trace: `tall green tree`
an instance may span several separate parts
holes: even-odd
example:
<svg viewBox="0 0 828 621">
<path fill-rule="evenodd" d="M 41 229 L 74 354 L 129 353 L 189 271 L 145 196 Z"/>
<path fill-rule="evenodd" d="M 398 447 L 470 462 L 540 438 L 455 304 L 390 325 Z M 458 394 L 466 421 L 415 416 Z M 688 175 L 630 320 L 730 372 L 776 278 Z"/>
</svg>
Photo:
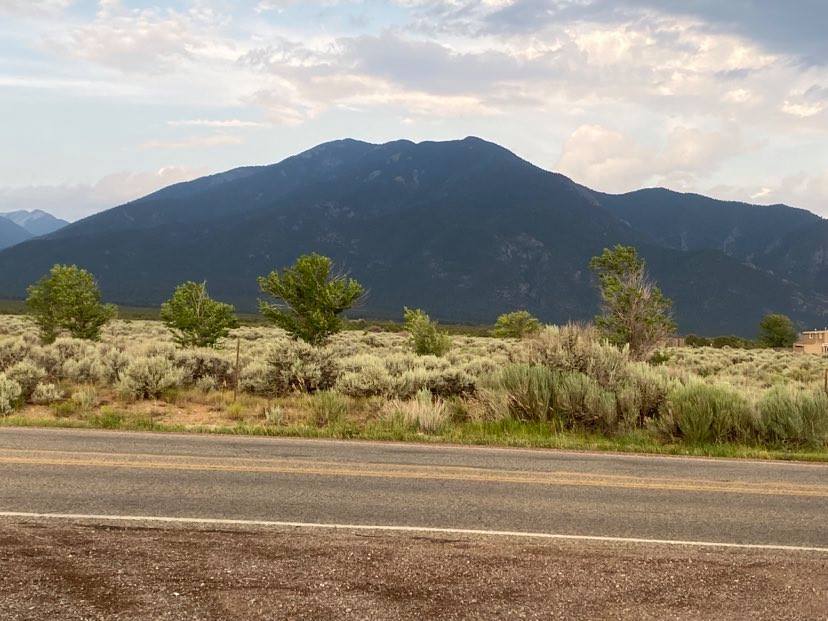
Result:
<svg viewBox="0 0 828 621">
<path fill-rule="evenodd" d="M 796 341 L 798 332 L 790 318 L 783 314 L 777 314 L 773 313 L 764 316 L 759 325 L 759 342 L 766 347 L 790 348 Z"/>
<path fill-rule="evenodd" d="M 65 332 L 76 338 L 95 340 L 99 339 L 102 326 L 116 315 L 116 306 L 101 303 L 101 294 L 94 277 L 91 273 L 74 265 L 54 265 L 47 275 L 28 287 L 27 308 L 39 329 L 42 340 L 48 343 L 53 342 L 60 333 Z"/>
<path fill-rule="evenodd" d="M 294 337 L 315 345 L 323 343 L 327 338 L 341 329 L 341 314 L 355 305 L 365 293 L 364 288 L 355 280 L 346 276 L 332 273 L 333 264 L 330 258 L 314 253 L 298 257 L 294 265 L 258 278 L 260 290 L 276 299 L 276 303 L 260 301 L 260 312 Z"/>
<path fill-rule="evenodd" d="M 174 341 L 182 347 L 214 347 L 220 339 L 226 337 L 231 329 L 238 325 L 232 305 L 213 300 L 208 294 L 206 282 L 200 283 L 189 281 L 178 285 L 170 299 L 161 305 L 161 319 L 172 333 Z"/>
<path fill-rule="evenodd" d="M 592 258 L 589 265 L 599 279 L 602 302 L 602 312 L 596 319 L 596 325 L 609 341 L 618 345 L 629 344 L 631 355 L 642 360 L 664 339 L 675 331 L 676 326 L 671 316 L 672 302 L 664 296 L 647 274 L 645 263 L 639 256 L 635 248 L 630 246 L 617 245 L 611 249 L 604 249 L 602 254 Z"/>
</svg>

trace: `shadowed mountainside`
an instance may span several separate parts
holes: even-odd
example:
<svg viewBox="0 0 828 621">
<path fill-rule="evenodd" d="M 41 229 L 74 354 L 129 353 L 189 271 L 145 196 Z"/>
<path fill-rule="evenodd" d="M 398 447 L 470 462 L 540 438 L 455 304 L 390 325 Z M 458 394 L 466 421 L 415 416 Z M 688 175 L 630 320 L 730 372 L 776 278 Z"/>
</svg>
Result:
<svg viewBox="0 0 828 621">
<path fill-rule="evenodd" d="M 25 242 L 0 253 L 0 286 L 12 296 L 23 296 L 26 287 L 57 262 L 77 263 L 96 274 L 107 299 L 127 304 L 154 305 L 167 298 L 178 281 L 207 279 L 213 296 L 235 303 L 240 310 L 253 310 L 258 296 L 255 277 L 292 262 L 299 254 L 314 251 L 328 255 L 370 289 L 360 313 L 375 317 L 400 317 L 403 305 L 423 307 L 440 320 L 489 323 L 501 312 L 524 307 L 548 322 L 590 318 L 597 310 L 597 293 L 587 265 L 590 257 L 616 242 L 637 245 L 666 293 L 674 299 L 681 331 L 751 335 L 765 312 L 786 312 L 805 325 L 825 322 L 827 290 L 815 291 L 809 271 L 800 282 L 794 242 L 800 230 L 825 229 L 823 220 L 808 212 L 783 206 L 760 207 L 655 189 L 613 196 L 593 191 L 563 176 L 540 169 L 499 146 L 474 137 L 456 141 L 415 143 L 399 141 L 376 145 L 350 139 L 327 143 L 273 165 L 241 168 L 165 188 L 143 198 L 81 220 L 44 237 Z"/>
</svg>

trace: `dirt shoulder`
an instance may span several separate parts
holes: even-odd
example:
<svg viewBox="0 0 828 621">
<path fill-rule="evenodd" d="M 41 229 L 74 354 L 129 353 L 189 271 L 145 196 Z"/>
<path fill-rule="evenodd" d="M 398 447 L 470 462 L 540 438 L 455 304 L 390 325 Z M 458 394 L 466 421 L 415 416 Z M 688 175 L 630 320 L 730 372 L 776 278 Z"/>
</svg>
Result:
<svg viewBox="0 0 828 621">
<path fill-rule="evenodd" d="M 29 520 L 0 521 L 0 618 L 8 620 L 79 619 L 500 619 L 504 618 L 619 619 L 824 619 L 828 613 L 828 555 L 817 553 L 685 548 L 668 546 L 567 542 L 539 542 L 522 539 L 415 536 L 410 534 L 335 533 L 310 530 L 266 530 L 76 524 Z"/>
</svg>

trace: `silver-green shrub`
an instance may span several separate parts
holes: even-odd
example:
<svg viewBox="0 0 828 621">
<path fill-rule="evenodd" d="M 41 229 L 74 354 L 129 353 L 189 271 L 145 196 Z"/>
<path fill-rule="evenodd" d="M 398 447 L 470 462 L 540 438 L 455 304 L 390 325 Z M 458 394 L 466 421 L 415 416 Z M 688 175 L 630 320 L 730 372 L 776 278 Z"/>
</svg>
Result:
<svg viewBox="0 0 828 621">
<path fill-rule="evenodd" d="M 21 397 L 22 391 L 20 385 L 15 381 L 7 377 L 4 373 L 0 373 L 0 415 L 6 415 L 12 412 L 18 404 Z"/>
<path fill-rule="evenodd" d="M 269 364 L 263 361 L 256 360 L 244 366 L 240 373 L 239 386 L 241 390 L 252 394 L 265 395 L 271 395 L 275 394 L 275 384 L 276 382 L 275 373 Z"/>
<path fill-rule="evenodd" d="M 336 390 L 343 394 L 353 397 L 363 397 L 387 395 L 393 391 L 394 384 L 393 379 L 380 358 L 368 355 L 362 355 L 343 361 L 343 369 L 339 374 L 335 384 Z"/>
<path fill-rule="evenodd" d="M 64 396 L 63 392 L 54 383 L 38 383 L 32 392 L 30 399 L 32 403 L 43 405 L 47 405 L 62 400 Z"/>
<path fill-rule="evenodd" d="M 502 391 L 507 397 L 507 406 L 509 416 L 514 419 L 528 421 L 547 421 L 552 419 L 554 415 L 553 410 L 555 402 L 555 373 L 546 367 L 538 365 L 515 364 L 504 367 L 498 375 L 494 378 L 495 390 Z"/>
<path fill-rule="evenodd" d="M 594 379 L 604 388 L 612 389 L 626 378 L 631 361 L 627 347 L 619 348 L 601 339 L 594 327 L 571 324 L 563 326 L 547 326 L 528 342 L 529 361 L 535 364 L 541 364 L 557 371 L 582 373 Z"/>
<path fill-rule="evenodd" d="M 182 378 L 182 371 L 176 368 L 168 358 L 161 356 L 139 357 L 128 366 L 119 385 L 119 391 L 126 396 L 138 399 L 156 398 L 164 391 L 180 385 Z"/>
<path fill-rule="evenodd" d="M 787 386 L 776 386 L 765 393 L 758 404 L 760 424 L 763 438 L 769 442 L 777 444 L 802 445 L 818 448 L 825 445 L 828 440 L 828 396 L 822 391 L 807 391 Z"/>
<path fill-rule="evenodd" d="M 668 397 L 665 410 L 658 424 L 658 428 L 670 436 L 683 439 L 692 443 L 705 443 L 731 441 L 749 441 L 755 437 L 757 424 L 751 405 L 743 395 L 730 386 L 724 385 L 711 385 L 696 380 L 671 391 Z"/>
<path fill-rule="evenodd" d="M 230 386 L 234 381 L 234 361 L 228 354 L 209 348 L 197 348 L 193 349 L 180 350 L 175 353 L 175 364 L 182 372 L 182 382 L 186 385 L 192 385 L 204 377 L 212 377 L 218 385 Z"/>
<path fill-rule="evenodd" d="M 30 360 L 25 359 L 7 368 L 5 373 L 8 378 L 17 382 L 21 389 L 21 395 L 24 400 L 29 400 L 38 384 L 47 376 L 46 372 Z"/>
<path fill-rule="evenodd" d="M 400 419 L 405 426 L 424 433 L 436 433 L 448 422 L 449 414 L 445 401 L 438 397 L 433 397 L 430 391 L 424 389 L 417 392 L 414 398 L 406 401 L 395 400 L 389 403 L 386 409 L 392 419 Z"/>
<path fill-rule="evenodd" d="M 94 388 L 87 386 L 79 389 L 72 393 L 71 400 L 77 407 L 80 411 L 87 412 L 97 405 L 98 401 L 98 395 Z"/>
<path fill-rule="evenodd" d="M 303 341 L 286 341 L 285 343 L 272 349 L 267 358 L 270 376 L 270 383 L 267 394 L 284 395 L 292 391 L 296 391 L 310 393 L 331 388 L 335 385 L 338 374 L 338 367 L 331 352 L 321 347 L 315 347 Z"/>
</svg>

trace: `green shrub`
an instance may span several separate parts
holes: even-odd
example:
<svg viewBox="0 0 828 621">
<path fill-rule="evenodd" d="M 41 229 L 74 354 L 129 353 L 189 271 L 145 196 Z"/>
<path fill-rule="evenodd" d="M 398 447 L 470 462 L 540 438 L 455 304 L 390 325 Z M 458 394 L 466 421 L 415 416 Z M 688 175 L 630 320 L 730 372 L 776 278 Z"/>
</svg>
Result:
<svg viewBox="0 0 828 621">
<path fill-rule="evenodd" d="M 756 344 L 746 339 L 737 336 L 729 335 L 724 336 L 718 336 L 713 338 L 711 342 L 712 347 L 720 349 L 726 347 L 737 349 L 750 349 L 756 347 Z"/>
<path fill-rule="evenodd" d="M 349 406 L 348 400 L 342 395 L 335 391 L 329 390 L 323 390 L 309 396 L 308 401 L 309 407 L 313 417 L 314 423 L 318 426 L 323 426 L 336 424 L 344 419 L 348 412 Z"/>
<path fill-rule="evenodd" d="M 662 418 L 659 427 L 668 434 L 691 443 L 705 443 L 731 441 L 747 441 L 755 437 L 756 424 L 750 404 L 736 389 L 725 385 L 711 385 L 700 382 L 693 382 L 675 389 L 668 396 L 665 414 Z"/>
<path fill-rule="evenodd" d="M 121 413 L 106 407 L 102 407 L 99 414 L 93 414 L 88 416 L 87 419 L 92 427 L 105 429 L 119 429 L 125 421 L 125 416 Z"/>
<path fill-rule="evenodd" d="M 43 342 L 52 343 L 61 331 L 66 331 L 75 338 L 97 340 L 103 325 L 115 316 L 116 308 L 112 305 L 101 304 L 101 295 L 93 275 L 87 271 L 74 265 L 55 265 L 48 274 L 28 288 L 27 306 L 32 317 L 39 329 Z"/>
<path fill-rule="evenodd" d="M 206 282 L 198 283 L 190 281 L 178 285 L 170 299 L 162 304 L 160 314 L 161 319 L 171 332 L 175 342 L 183 347 L 215 347 L 219 340 L 228 336 L 230 329 L 238 325 L 232 305 L 213 300 L 207 293 Z"/>
<path fill-rule="evenodd" d="M 14 380 L 7 377 L 4 373 L 0 373 L 0 415 L 6 415 L 12 412 L 18 404 L 21 397 L 22 391 L 20 384 Z"/>
<path fill-rule="evenodd" d="M 522 338 L 536 333 L 541 329 L 541 325 L 538 319 L 525 310 L 512 312 L 503 314 L 498 317 L 492 332 L 493 336 L 500 338 Z"/>
<path fill-rule="evenodd" d="M 557 374 L 554 379 L 554 412 L 565 428 L 577 428 L 591 430 L 611 430 L 615 428 L 616 414 L 616 402 L 614 394 L 603 389 L 596 380 L 582 373 L 576 372 Z"/>
<path fill-rule="evenodd" d="M 546 367 L 535 365 L 515 364 L 504 367 L 498 375 L 496 381 L 497 389 L 507 394 L 507 405 L 509 416 L 514 419 L 526 421 L 547 421 L 552 418 L 555 399 L 555 374 Z"/>
<path fill-rule="evenodd" d="M 764 316 L 759 325 L 759 343 L 766 347 L 781 348 L 791 348 L 797 339 L 797 330 L 790 318 L 782 314 L 769 314 Z"/>
<path fill-rule="evenodd" d="M 404 326 L 410 337 L 410 342 L 416 355 L 427 355 L 442 356 L 451 349 L 451 339 L 446 333 L 439 331 L 437 321 L 432 321 L 428 315 L 422 310 L 404 308 Z"/>
<path fill-rule="evenodd" d="M 706 347 L 711 345 L 711 340 L 708 338 L 691 334 L 690 334 L 685 337 L 684 341 L 686 346 L 691 347 Z"/>
<path fill-rule="evenodd" d="M 825 445 L 828 435 L 828 395 L 821 391 L 809 392 L 786 386 L 776 386 L 765 393 L 758 405 L 761 431 L 764 439 L 769 442 L 779 444 L 804 445 L 818 448 Z"/>
</svg>

